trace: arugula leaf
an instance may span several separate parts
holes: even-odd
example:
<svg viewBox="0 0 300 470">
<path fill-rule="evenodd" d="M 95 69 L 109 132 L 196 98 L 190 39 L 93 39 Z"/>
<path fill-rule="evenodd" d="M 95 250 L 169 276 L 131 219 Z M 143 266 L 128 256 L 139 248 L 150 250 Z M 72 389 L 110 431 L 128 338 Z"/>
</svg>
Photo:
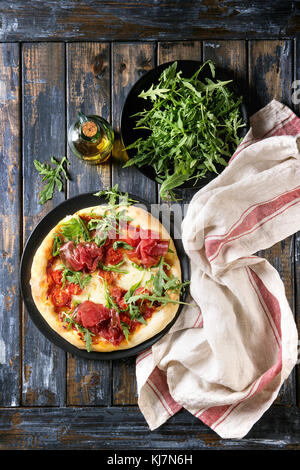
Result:
<svg viewBox="0 0 300 470">
<path fill-rule="evenodd" d="M 128 301 L 132 296 L 136 290 L 140 285 L 142 281 L 144 276 L 142 276 L 141 279 L 131 286 L 128 290 L 124 296 L 124 302 L 127 303 L 128 303 Z"/>
<path fill-rule="evenodd" d="M 60 162 L 53 157 L 51 157 L 51 163 L 55 166 L 52 168 L 50 164 L 40 162 L 36 158 L 34 161 L 34 165 L 39 174 L 43 176 L 42 181 L 47 181 L 47 183 L 39 193 L 39 204 L 43 204 L 52 198 L 57 185 L 58 190 L 62 192 L 63 181 L 69 179 L 67 172 L 63 164 L 69 165 L 68 159 L 64 156 Z"/>
<path fill-rule="evenodd" d="M 60 251 L 60 247 L 62 246 L 63 242 L 58 234 L 55 233 L 53 236 L 52 256 L 54 257 L 58 256 Z"/>
<path fill-rule="evenodd" d="M 160 303 L 164 305 L 169 303 L 178 304 L 189 305 L 193 305 L 195 304 L 190 304 L 185 302 L 173 299 L 172 299 L 166 294 L 163 296 L 158 296 L 154 294 L 146 294 L 140 293 L 142 294 L 134 295 L 128 299 L 127 303 L 131 304 L 136 302 L 139 300 L 150 300 L 152 304 L 156 302 Z"/>
<path fill-rule="evenodd" d="M 127 206 L 138 201 L 135 200 L 129 197 L 127 192 L 123 194 L 118 190 L 118 184 L 116 184 L 113 188 L 105 190 L 101 190 L 95 193 L 94 194 L 94 195 L 99 197 L 103 197 L 107 199 L 109 203 L 108 205 L 110 208 L 114 208 L 117 206 L 122 205 Z"/>
<path fill-rule="evenodd" d="M 118 306 L 114 301 L 111 295 L 110 295 L 108 287 L 107 282 L 106 280 L 103 280 L 104 289 L 104 293 L 106 302 L 106 306 L 107 308 L 116 310 L 116 312 L 120 313 L 120 310 Z"/>
<path fill-rule="evenodd" d="M 77 244 L 82 236 L 85 241 L 90 241 L 90 237 L 87 229 L 85 224 L 81 218 L 79 217 L 74 217 L 69 220 L 63 224 L 61 226 L 61 232 L 63 236 L 69 240 L 75 241 Z"/>
<path fill-rule="evenodd" d="M 90 330 L 84 327 L 74 320 L 74 318 L 66 312 L 62 312 L 63 318 L 63 325 L 67 324 L 70 330 L 73 325 L 77 330 L 77 331 L 83 334 L 83 337 L 86 344 L 86 348 L 89 353 L 91 350 L 92 340 L 92 336 L 96 336 Z"/>
<path fill-rule="evenodd" d="M 141 271 L 142 271 L 148 270 L 147 271 L 151 268 L 144 268 L 144 267 L 137 264 L 133 262 L 131 263 L 133 267 Z"/>
<path fill-rule="evenodd" d="M 156 83 L 151 85 L 149 90 L 144 91 L 138 96 L 150 102 L 150 107 L 134 115 L 136 124 L 135 129 L 146 131 L 145 138 L 140 137 L 134 142 L 127 146 L 127 149 L 136 149 L 136 154 L 125 163 L 123 167 L 149 165 L 155 170 L 157 182 L 161 184 L 160 193 L 161 198 L 177 200 L 174 189 L 187 181 L 191 181 L 195 184 L 209 173 L 219 173 L 223 167 L 227 165 L 228 160 L 240 142 L 239 129 L 244 126 L 240 110 L 241 97 L 236 97 L 230 88 L 230 81 L 215 80 L 215 67 L 211 61 L 204 62 L 191 78 L 182 78 L 181 71 L 177 72 L 177 61 L 164 70 Z M 211 76 L 202 81 L 199 77 L 200 71 L 207 69 Z"/>
<path fill-rule="evenodd" d="M 95 241 L 98 246 L 101 246 L 106 240 L 109 234 L 117 234 L 118 232 L 117 221 L 115 215 L 109 213 L 105 213 L 101 219 L 96 219 L 99 221 L 96 223 L 95 219 L 90 220 L 88 224 L 89 231 L 90 229 L 96 230 L 96 234 Z"/>
<path fill-rule="evenodd" d="M 150 300 L 152 304 L 158 302 L 164 305 L 169 303 L 190 305 L 178 300 L 171 299 L 167 293 L 168 290 L 180 291 L 185 286 L 189 284 L 189 281 L 182 283 L 174 276 L 169 277 L 163 269 L 165 265 L 169 270 L 170 266 L 164 262 L 164 257 L 161 257 L 160 261 L 158 264 L 158 270 L 156 274 L 151 276 L 148 282 L 152 282 L 153 288 L 153 293 L 150 294 L 141 292 L 140 294 L 135 294 L 136 289 L 139 287 L 143 278 L 140 279 L 137 283 L 130 287 L 130 288 L 124 296 L 124 301 L 128 306 L 130 314 L 134 316 L 138 314 L 136 307 L 136 301 Z"/>
<path fill-rule="evenodd" d="M 125 260 L 122 260 L 121 262 L 115 265 L 104 265 L 100 263 L 99 262 L 99 267 L 105 271 L 110 271 L 124 274 L 128 274 L 128 271 L 120 269 L 118 268 L 124 264 Z"/>
<path fill-rule="evenodd" d="M 169 89 L 165 88 L 160 88 L 156 87 L 154 90 L 153 87 L 154 85 L 152 84 L 150 88 L 147 92 L 143 91 L 138 95 L 140 98 L 144 98 L 145 99 L 149 98 L 153 101 L 155 101 L 158 97 L 165 98 L 167 93 L 170 91 Z"/>
<path fill-rule="evenodd" d="M 86 328 L 82 328 L 84 336 L 84 340 L 86 344 L 86 348 L 88 352 L 90 352 L 92 343 L 92 336 L 95 336 L 91 331 Z"/>
<path fill-rule="evenodd" d="M 165 267 L 166 263 L 164 263 L 164 257 L 162 256 L 158 265 L 158 270 L 156 274 L 157 275 L 151 276 L 154 292 L 156 295 L 161 296 L 163 292 L 165 284 L 166 283 L 164 282 L 169 280 L 169 278 L 165 272 L 164 269 L 164 265 Z M 167 267 L 169 267 L 168 264 Z"/>
<path fill-rule="evenodd" d="M 149 282 L 152 282 L 153 287 L 154 295 L 158 296 L 162 296 L 164 292 L 166 292 L 170 290 L 175 291 L 181 291 L 185 286 L 189 285 L 190 281 L 186 281 L 181 283 L 179 279 L 173 275 L 170 276 L 166 273 L 164 267 L 169 271 L 170 267 L 164 260 L 164 257 L 162 256 L 158 264 L 158 269 L 156 274 L 151 276 Z"/>
<path fill-rule="evenodd" d="M 124 248 L 128 250 L 133 250 L 133 247 L 125 242 L 120 240 L 118 240 L 113 243 L 113 249 L 116 250 L 117 250 L 118 246 L 122 246 Z"/>
<path fill-rule="evenodd" d="M 125 337 L 126 341 L 128 341 L 129 333 L 130 333 L 130 329 L 129 325 L 125 322 L 121 321 L 121 325 L 123 333 Z"/>
<path fill-rule="evenodd" d="M 107 208 L 100 219 L 91 219 L 88 224 L 88 230 L 96 230 L 95 243 L 99 246 L 103 245 L 110 234 L 118 234 L 120 230 L 119 229 L 120 222 L 129 222 L 133 219 L 127 216 L 125 207 L 126 207 L 137 201 L 129 197 L 128 193 L 122 194 L 118 189 L 117 183 L 113 188 L 106 190 L 102 190 L 94 194 L 96 196 L 103 197 L 108 200 Z"/>
<path fill-rule="evenodd" d="M 80 216 L 79 215 L 78 219 L 77 219 L 80 224 L 82 229 L 82 233 L 84 241 L 90 241 L 90 237 L 89 232 L 84 221 L 82 220 Z"/>
<path fill-rule="evenodd" d="M 92 277 L 91 275 L 84 276 L 84 274 L 83 273 L 74 271 L 64 266 L 62 273 L 62 285 L 64 288 L 66 280 L 70 283 L 78 284 L 81 290 L 82 289 L 90 282 L 90 281 Z"/>
<path fill-rule="evenodd" d="M 140 323 L 147 324 L 146 320 L 144 318 L 141 313 L 139 306 L 134 302 L 131 302 L 130 300 L 134 294 L 137 289 L 140 285 L 142 281 L 144 276 L 141 276 L 143 277 L 129 288 L 129 289 L 124 296 L 124 302 L 129 305 L 128 306 L 128 312 L 132 321 L 135 320 L 139 322 Z"/>
<path fill-rule="evenodd" d="M 105 199 L 109 200 L 109 205 L 115 206 L 118 195 L 119 197 L 118 185 L 117 183 L 113 188 L 105 190 L 101 190 L 93 194 L 96 196 L 107 198 Z"/>
</svg>

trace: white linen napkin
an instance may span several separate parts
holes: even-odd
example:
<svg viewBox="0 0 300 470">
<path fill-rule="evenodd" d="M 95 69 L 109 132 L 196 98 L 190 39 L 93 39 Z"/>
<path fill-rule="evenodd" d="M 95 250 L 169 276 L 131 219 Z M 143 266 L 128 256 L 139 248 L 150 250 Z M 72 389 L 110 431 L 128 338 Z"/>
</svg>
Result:
<svg viewBox="0 0 300 470">
<path fill-rule="evenodd" d="M 197 306 L 184 308 L 168 334 L 136 358 L 136 371 L 140 409 L 152 431 L 183 407 L 213 429 L 223 438 L 243 438 L 275 399 L 283 382 L 289 375 L 297 361 L 298 336 L 292 313 L 286 298 L 283 284 L 276 270 L 265 260 L 253 254 L 269 247 L 300 229 L 300 159 L 296 139 L 300 131 L 300 119 L 286 106 L 274 100 L 250 118 L 251 128 L 223 172 L 193 197 L 182 225 L 182 240 L 191 265 L 191 279 L 190 292 Z"/>
</svg>

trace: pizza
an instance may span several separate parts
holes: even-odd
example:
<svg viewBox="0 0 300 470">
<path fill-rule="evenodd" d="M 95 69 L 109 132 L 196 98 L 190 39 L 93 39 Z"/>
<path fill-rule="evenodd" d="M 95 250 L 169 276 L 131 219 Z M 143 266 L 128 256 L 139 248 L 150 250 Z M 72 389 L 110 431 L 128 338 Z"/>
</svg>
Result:
<svg viewBox="0 0 300 470">
<path fill-rule="evenodd" d="M 159 221 L 144 209 L 136 205 L 126 195 L 120 196 L 116 188 L 96 194 L 108 197 L 108 203 L 82 209 L 60 221 L 48 234 L 38 248 L 33 258 L 30 283 L 34 301 L 39 311 L 49 325 L 68 342 L 80 349 L 91 351 L 106 352 L 131 348 L 149 339 L 164 329 L 172 320 L 176 314 L 180 303 L 180 293 L 187 283 L 181 282 L 181 268 L 174 243 L 167 231 Z"/>
</svg>

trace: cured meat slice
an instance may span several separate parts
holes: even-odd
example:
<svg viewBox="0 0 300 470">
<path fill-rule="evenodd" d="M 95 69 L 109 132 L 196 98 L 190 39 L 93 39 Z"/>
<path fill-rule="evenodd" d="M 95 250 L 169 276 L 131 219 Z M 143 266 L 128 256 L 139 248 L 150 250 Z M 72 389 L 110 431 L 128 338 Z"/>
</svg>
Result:
<svg viewBox="0 0 300 470">
<path fill-rule="evenodd" d="M 128 253 L 128 257 L 134 262 L 142 265 L 145 267 L 149 267 L 153 266 L 157 264 L 161 256 L 165 256 L 168 250 L 169 241 L 165 240 L 160 240 L 157 233 L 149 230 L 141 230 L 140 232 L 141 238 L 136 246 L 134 251 Z"/>
<path fill-rule="evenodd" d="M 73 241 L 70 241 L 61 246 L 60 251 L 60 256 L 62 260 L 66 266 L 74 271 L 79 271 L 84 270 L 88 272 L 93 272 L 97 269 L 98 263 L 102 260 L 104 255 L 104 251 L 103 247 L 98 247 L 95 242 L 80 243 L 76 246 Z"/>
<path fill-rule="evenodd" d="M 111 318 L 111 311 L 107 308 L 101 304 L 98 304 L 88 300 L 83 302 L 77 307 L 76 314 L 76 321 L 80 323 L 83 327 L 87 328 L 91 328 L 97 325 L 102 322 L 107 320 Z"/>
<path fill-rule="evenodd" d="M 124 335 L 121 326 L 119 315 L 114 309 L 109 309 L 101 304 L 98 304 L 91 301 L 85 301 L 77 307 L 76 314 L 76 321 L 86 328 L 87 328 L 93 333 L 100 336 L 116 345 L 120 343 L 124 339 Z"/>
</svg>

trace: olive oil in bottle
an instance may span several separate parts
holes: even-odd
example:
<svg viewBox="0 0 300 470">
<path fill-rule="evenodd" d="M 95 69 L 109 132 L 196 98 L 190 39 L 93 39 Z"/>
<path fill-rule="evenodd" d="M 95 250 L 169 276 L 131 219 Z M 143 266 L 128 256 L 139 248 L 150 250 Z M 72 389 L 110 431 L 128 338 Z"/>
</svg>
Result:
<svg viewBox="0 0 300 470">
<path fill-rule="evenodd" d="M 78 113 L 78 120 L 71 125 L 68 132 L 68 143 L 73 154 L 77 157 L 92 164 L 96 164 L 104 162 L 108 159 L 111 153 L 114 141 L 114 136 L 113 129 L 107 121 L 101 117 L 96 115 L 92 115 L 86 116 L 82 113 Z"/>
</svg>

